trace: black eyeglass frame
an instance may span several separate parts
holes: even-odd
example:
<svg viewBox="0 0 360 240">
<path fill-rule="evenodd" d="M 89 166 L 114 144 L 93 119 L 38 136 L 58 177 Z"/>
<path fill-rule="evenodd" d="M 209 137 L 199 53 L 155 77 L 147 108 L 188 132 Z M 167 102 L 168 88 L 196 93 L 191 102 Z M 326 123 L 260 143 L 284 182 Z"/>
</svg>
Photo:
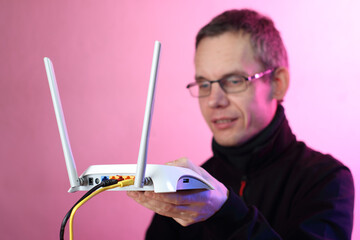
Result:
<svg viewBox="0 0 360 240">
<path fill-rule="evenodd" d="M 226 93 L 238 93 L 246 90 L 247 88 L 247 87 L 241 90 L 232 92 L 231 90 L 230 92 L 223 87 L 222 81 L 223 81 L 228 77 L 226 77 L 216 80 L 205 80 L 201 83 L 206 82 L 210 84 L 210 88 L 208 93 L 207 95 L 199 96 L 194 95 L 190 89 L 191 87 L 199 85 L 198 84 L 198 82 L 194 82 L 187 85 L 186 88 L 189 89 L 191 95 L 194 97 L 200 98 L 209 96 L 211 93 L 211 85 L 214 83 L 218 82 L 222 90 Z M 270 74 L 275 71 L 276 68 L 272 69 L 269 69 L 259 73 L 256 73 L 252 75 L 247 77 L 243 76 L 239 76 L 241 77 L 246 81 L 250 82 L 253 80 L 258 79 L 266 75 Z"/>
</svg>

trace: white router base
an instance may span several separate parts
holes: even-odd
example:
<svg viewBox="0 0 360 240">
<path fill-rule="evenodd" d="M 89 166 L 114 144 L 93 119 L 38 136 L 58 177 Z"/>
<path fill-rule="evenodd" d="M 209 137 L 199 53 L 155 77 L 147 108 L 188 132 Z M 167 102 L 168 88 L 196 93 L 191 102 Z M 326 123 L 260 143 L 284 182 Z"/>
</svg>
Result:
<svg viewBox="0 0 360 240">
<path fill-rule="evenodd" d="M 176 192 L 177 190 L 196 189 L 213 189 L 210 183 L 209 183 L 198 174 L 190 169 L 181 167 L 163 165 L 147 164 L 145 174 L 145 178 L 151 178 L 152 182 L 150 185 L 145 185 L 141 188 L 133 185 L 120 188 L 115 188 L 112 190 L 123 191 L 153 191 L 157 193 Z M 91 165 L 79 178 L 84 180 L 82 185 L 70 188 L 68 192 L 84 191 L 88 191 L 96 185 L 101 182 L 102 179 L 117 175 L 124 176 L 135 176 L 137 164 L 111 164 L 107 165 Z"/>
</svg>

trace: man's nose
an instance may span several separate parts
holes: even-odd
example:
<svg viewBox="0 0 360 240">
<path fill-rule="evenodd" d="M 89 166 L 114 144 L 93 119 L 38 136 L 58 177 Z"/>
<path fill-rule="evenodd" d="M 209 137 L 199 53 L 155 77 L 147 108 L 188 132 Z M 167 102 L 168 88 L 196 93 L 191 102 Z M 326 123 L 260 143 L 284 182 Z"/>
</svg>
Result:
<svg viewBox="0 0 360 240">
<path fill-rule="evenodd" d="M 208 97 L 208 103 L 209 107 L 214 108 L 224 107 L 228 105 L 229 103 L 226 92 L 223 90 L 218 82 L 212 84 L 211 89 L 210 95 Z"/>
</svg>

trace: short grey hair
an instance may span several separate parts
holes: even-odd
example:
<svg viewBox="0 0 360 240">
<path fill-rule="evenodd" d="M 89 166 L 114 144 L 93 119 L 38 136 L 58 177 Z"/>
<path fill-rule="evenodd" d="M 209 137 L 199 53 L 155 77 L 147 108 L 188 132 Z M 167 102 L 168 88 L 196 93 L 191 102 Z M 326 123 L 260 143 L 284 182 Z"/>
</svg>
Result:
<svg viewBox="0 0 360 240">
<path fill-rule="evenodd" d="M 201 28 L 196 37 L 196 48 L 197 48 L 201 40 L 206 37 L 218 36 L 226 32 L 242 32 L 250 34 L 251 44 L 256 59 L 262 64 L 265 69 L 274 69 L 278 67 L 284 67 L 288 68 L 288 59 L 286 50 L 279 32 L 275 27 L 273 21 L 269 18 L 260 14 L 255 11 L 247 9 L 240 10 L 232 10 L 226 11 L 212 19 L 208 24 Z"/>
</svg>

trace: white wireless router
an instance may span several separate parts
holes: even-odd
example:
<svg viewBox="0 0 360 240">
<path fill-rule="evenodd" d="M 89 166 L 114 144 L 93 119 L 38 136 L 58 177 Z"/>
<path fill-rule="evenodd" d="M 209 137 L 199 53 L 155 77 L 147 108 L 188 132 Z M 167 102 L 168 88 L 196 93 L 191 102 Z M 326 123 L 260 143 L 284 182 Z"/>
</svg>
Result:
<svg viewBox="0 0 360 240">
<path fill-rule="evenodd" d="M 161 46 L 160 42 L 156 41 L 155 44 L 147 99 L 141 139 L 137 164 L 125 164 L 91 165 L 79 178 L 78 176 L 68 136 L 56 80 L 53 65 L 50 59 L 46 57 L 44 59 L 45 66 L 58 126 L 66 163 L 67 170 L 70 182 L 70 187 L 69 192 L 84 191 L 88 191 L 103 180 L 115 176 L 135 176 L 135 184 L 133 185 L 121 188 L 115 188 L 112 190 L 133 191 L 139 191 L 170 192 L 176 192 L 177 190 L 196 189 L 214 189 L 211 185 L 198 174 L 190 169 L 172 166 L 147 164 L 147 150 L 150 128 L 158 66 Z"/>
</svg>

